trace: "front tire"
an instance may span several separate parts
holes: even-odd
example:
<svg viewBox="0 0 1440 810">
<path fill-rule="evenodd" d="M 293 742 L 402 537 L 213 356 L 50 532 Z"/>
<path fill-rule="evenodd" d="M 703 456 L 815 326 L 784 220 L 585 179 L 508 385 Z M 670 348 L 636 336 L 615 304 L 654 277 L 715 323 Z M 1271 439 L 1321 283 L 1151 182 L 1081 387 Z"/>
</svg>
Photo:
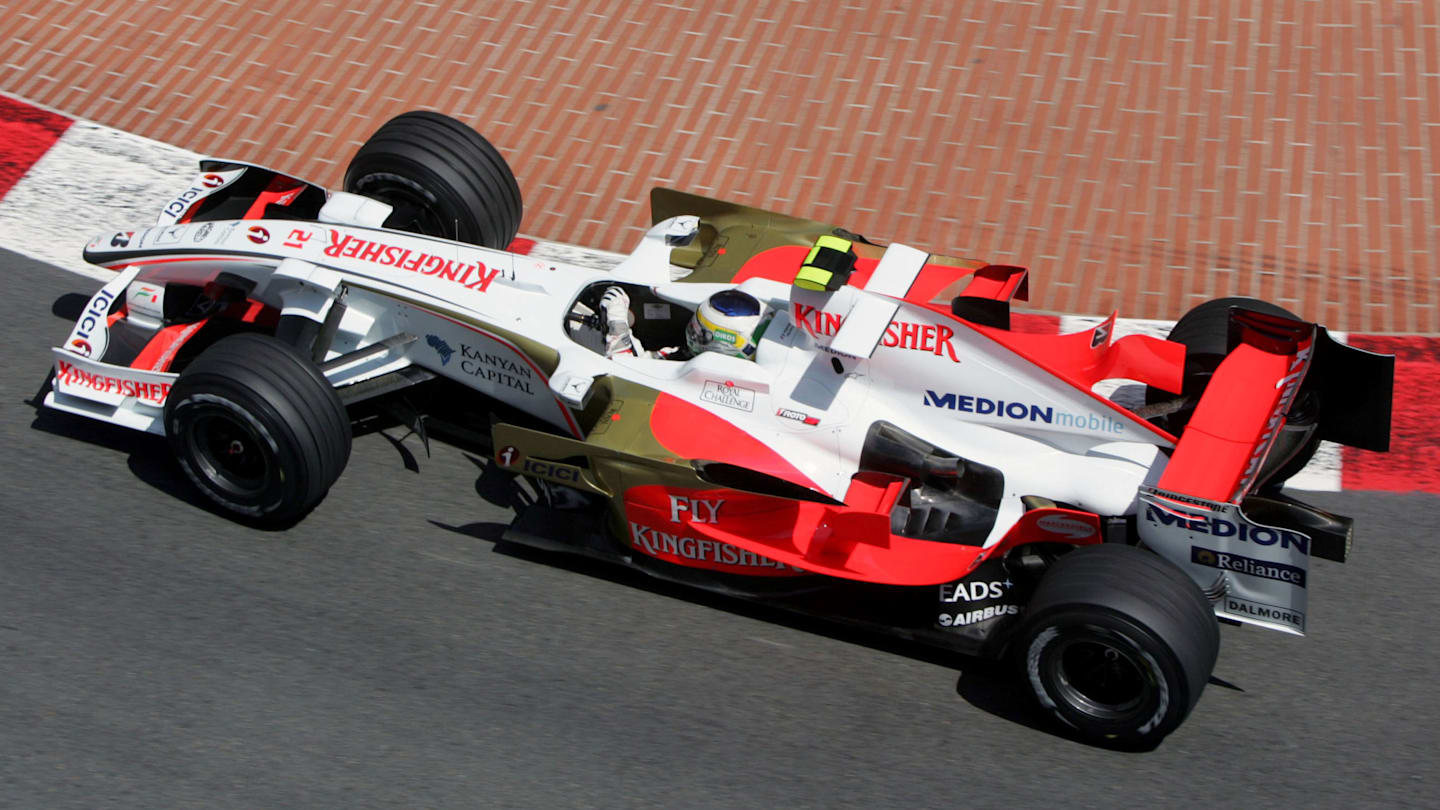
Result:
<svg viewBox="0 0 1440 810">
<path fill-rule="evenodd" d="M 499 151 L 475 130 L 454 118 L 429 110 L 403 113 L 382 125 L 358 150 L 345 173 L 344 190 L 391 204 L 394 209 L 385 223 L 386 227 L 501 249 L 509 247 L 519 229 L 523 211 L 521 195 L 515 176 Z"/>
<path fill-rule="evenodd" d="M 180 466 L 206 497 L 228 512 L 268 524 L 294 520 L 318 504 L 344 469 L 352 447 L 349 418 L 336 392 L 316 367 L 295 348 L 272 337 L 258 334 L 239 334 L 222 339 L 201 353 L 178 378 L 166 401 L 164 420 L 167 438 Z"/>
<path fill-rule="evenodd" d="M 1032 595 L 1015 650 L 1025 677 L 1041 707 L 1089 740 L 1110 744 L 1142 746 L 1157 744 L 1185 719 L 1201 695 L 1218 656 L 1219 632 L 1210 604 L 1187 575 L 1152 553 L 1125 545 L 1104 544 L 1076 549 L 1056 561 Z"/>
</svg>

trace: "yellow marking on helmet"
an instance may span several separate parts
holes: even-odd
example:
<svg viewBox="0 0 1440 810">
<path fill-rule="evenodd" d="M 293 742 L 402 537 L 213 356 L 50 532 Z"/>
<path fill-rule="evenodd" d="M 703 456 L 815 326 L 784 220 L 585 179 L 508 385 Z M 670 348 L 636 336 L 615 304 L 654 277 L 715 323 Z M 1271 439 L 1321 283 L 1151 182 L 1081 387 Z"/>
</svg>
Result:
<svg viewBox="0 0 1440 810">
<path fill-rule="evenodd" d="M 716 324 L 706 317 L 701 310 L 696 310 L 695 319 L 712 334 L 712 342 L 717 341 L 724 344 L 728 344 L 740 350 L 746 345 L 747 341 L 745 337 L 735 330 Z"/>
</svg>

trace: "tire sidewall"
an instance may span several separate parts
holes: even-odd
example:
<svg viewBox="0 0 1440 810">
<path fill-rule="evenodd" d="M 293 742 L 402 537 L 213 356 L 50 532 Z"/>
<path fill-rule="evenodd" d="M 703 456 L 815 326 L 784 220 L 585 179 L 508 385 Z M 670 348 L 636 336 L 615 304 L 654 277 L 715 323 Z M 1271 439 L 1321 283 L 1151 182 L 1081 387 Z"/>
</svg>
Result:
<svg viewBox="0 0 1440 810">
<path fill-rule="evenodd" d="M 442 185 L 434 173 L 424 166 L 408 161 L 404 162 L 403 166 L 385 166 L 386 161 L 400 162 L 398 158 L 386 155 L 373 158 L 358 158 L 350 170 L 355 173 L 351 184 L 356 190 L 352 193 L 364 194 L 367 188 L 377 179 L 389 180 L 398 182 L 424 197 L 433 204 L 437 204 L 441 201 L 434 189 Z M 417 174 L 433 181 L 430 185 L 413 179 Z M 450 203 L 458 206 L 461 203 L 450 195 Z M 405 171 L 396 171 L 401 167 Z"/>
<path fill-rule="evenodd" d="M 383 201 L 395 207 L 384 227 L 498 249 L 508 248 L 517 233 L 524 213 L 519 183 L 499 150 L 470 126 L 454 118 L 432 111 L 412 111 L 396 116 L 381 126 L 358 150 L 345 171 L 344 190 Z"/>
<path fill-rule="evenodd" d="M 345 407 L 320 370 L 294 347 L 266 334 L 242 333 L 223 338 L 202 352 L 178 377 L 167 400 L 163 416 L 167 440 L 183 471 L 208 499 L 227 512 L 267 525 L 280 525 L 299 518 L 320 502 L 347 465 L 351 447 L 351 426 Z M 230 452 L 241 452 L 240 458 L 230 458 Z"/>
<path fill-rule="evenodd" d="M 295 511 L 292 504 L 305 496 L 301 489 L 305 464 L 285 424 L 275 412 L 222 378 L 210 377 L 202 390 L 184 391 L 172 399 L 166 415 L 166 426 L 172 449 L 183 471 L 206 495 L 227 510 L 254 518 L 283 518 Z M 253 493 L 239 492 L 224 482 L 202 450 L 203 437 L 196 434 L 207 418 L 225 416 L 249 430 L 265 459 L 267 471 L 264 487 Z"/>
<path fill-rule="evenodd" d="M 1188 689 L 1183 668 L 1172 651 L 1149 631 L 1129 619 L 1095 606 L 1069 606 L 1053 608 L 1031 618 L 1018 649 L 1023 674 L 1040 705 L 1068 726 L 1091 738 L 1140 743 L 1158 740 L 1175 728 L 1188 712 Z M 1067 644 L 1078 641 L 1096 641 L 1117 648 L 1135 666 L 1145 686 L 1139 706 L 1115 719 L 1099 716 L 1075 697 L 1077 689 L 1066 687 L 1063 681 L 1064 668 L 1059 659 Z"/>
<path fill-rule="evenodd" d="M 426 200 L 435 212 L 466 210 L 464 201 L 451 190 L 450 184 L 442 180 L 429 167 L 392 155 L 357 156 L 350 169 L 354 176 L 346 183 L 355 193 L 381 200 L 375 195 L 376 181 L 381 180 L 401 185 Z M 472 229 L 471 223 L 462 217 L 450 224 L 460 226 L 460 233 L 423 234 L 434 237 L 449 238 L 477 244 L 483 235 Z"/>
</svg>

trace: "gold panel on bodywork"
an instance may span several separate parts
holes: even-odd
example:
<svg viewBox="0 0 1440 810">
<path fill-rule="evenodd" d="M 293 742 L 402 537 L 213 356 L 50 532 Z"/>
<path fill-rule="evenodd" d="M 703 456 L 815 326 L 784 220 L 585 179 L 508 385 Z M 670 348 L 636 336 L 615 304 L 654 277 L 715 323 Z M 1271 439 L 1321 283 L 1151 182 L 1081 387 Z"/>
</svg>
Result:
<svg viewBox="0 0 1440 810">
<path fill-rule="evenodd" d="M 497 454 L 505 447 L 515 447 L 522 457 L 555 462 L 582 456 L 588 461 L 578 483 L 524 470 L 521 458 L 512 462 L 509 469 L 610 497 L 619 496 L 628 487 L 644 484 L 662 484 L 686 487 L 710 486 L 701 480 L 688 459 L 677 457 L 654 438 L 649 422 L 656 395 L 653 389 L 615 378 L 601 378 L 607 381 L 614 394 L 584 441 L 505 423 L 496 424 L 492 431 Z"/>
<path fill-rule="evenodd" d="M 653 484 L 686 489 L 697 489 L 714 487 L 701 479 L 688 459 L 678 458 L 655 440 L 648 421 L 657 396 L 655 390 L 609 377 L 614 394 L 585 441 L 504 423 L 493 426 L 493 439 L 498 457 L 508 446 L 518 453 L 506 469 L 513 473 L 537 477 L 608 498 L 606 517 L 611 533 L 623 537 L 626 530 L 622 495 L 631 487 Z M 567 477 L 573 467 L 580 470 L 575 480 Z M 558 464 L 560 476 L 549 474 Z"/>
<path fill-rule="evenodd" d="M 674 248 L 671 253 L 671 263 L 695 269 L 686 281 L 721 283 L 730 281 L 750 258 L 770 248 L 789 245 L 810 246 L 822 235 L 835 235 L 852 241 L 858 256 L 877 260 L 884 254 L 885 246 L 869 242 L 864 237 L 833 225 L 676 190 L 657 187 L 651 190 L 652 222 L 657 223 L 674 216 L 693 215 L 701 218 L 699 237 L 689 245 Z M 932 255 L 929 263 L 972 270 L 985 265 L 982 260 Z"/>
</svg>

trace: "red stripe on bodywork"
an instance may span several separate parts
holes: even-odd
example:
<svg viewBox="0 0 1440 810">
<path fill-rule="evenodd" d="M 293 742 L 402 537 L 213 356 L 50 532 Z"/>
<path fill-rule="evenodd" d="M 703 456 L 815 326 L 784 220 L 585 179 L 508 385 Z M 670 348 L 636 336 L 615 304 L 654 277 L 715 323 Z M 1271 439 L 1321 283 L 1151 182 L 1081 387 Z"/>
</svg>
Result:
<svg viewBox="0 0 1440 810">
<path fill-rule="evenodd" d="M 967 283 L 978 270 L 989 266 L 961 267 L 927 263 L 914 280 L 904 299 L 915 303 L 937 301 L 948 307 L 950 298 L 959 292 L 963 281 Z M 788 245 L 768 249 L 750 258 L 731 280 L 738 284 L 750 278 L 765 278 L 786 284 L 791 284 L 810 248 Z M 853 271 L 847 282 L 851 286 L 864 288 L 878 264 L 878 259 L 861 257 L 856 260 Z"/>
<path fill-rule="evenodd" d="M 864 472 L 854 478 L 845 505 L 832 505 L 722 489 L 690 490 L 648 485 L 630 488 L 624 496 L 631 545 L 641 552 L 683 565 L 755 575 L 782 575 L 795 572 L 738 558 L 737 549 L 802 570 L 847 579 L 885 584 L 915 586 L 938 584 L 965 577 L 986 553 L 978 546 L 922 540 L 891 534 L 889 512 L 905 483 L 901 480 Z"/>
<path fill-rule="evenodd" d="M 1007 271 L 1015 268 L 987 265 L 970 268 L 933 264 L 926 264 L 912 284 L 905 300 L 923 305 L 952 318 L 949 300 L 966 285 L 975 286 L 988 295 L 1009 295 L 1015 293 L 1019 285 L 1019 275 Z M 733 279 L 736 284 L 751 278 L 764 278 L 790 285 L 809 249 L 799 246 L 782 246 L 763 251 L 747 261 Z M 1058 335 L 1060 328 L 1059 316 L 1022 313 L 1011 313 L 1011 332 L 1023 334 Z M 864 288 L 878 263 L 876 259 L 858 258 L 848 283 L 852 286 Z M 1005 270 L 1003 279 L 976 278 L 976 273 L 996 268 L 996 274 Z"/>
<path fill-rule="evenodd" d="M 257 263 L 255 258 L 243 256 L 229 255 L 186 254 L 177 256 L 166 256 L 136 260 L 124 259 L 104 260 L 96 263 L 109 269 L 121 269 L 131 266 L 148 266 L 164 264 L 187 262 L 224 262 Z"/>
<path fill-rule="evenodd" d="M 11 98 L 0 96 L 0 200 L 14 186 L 60 137 L 71 124 L 71 120 L 58 114 L 45 111 Z"/>
<path fill-rule="evenodd" d="M 766 550 L 777 543 L 793 551 L 789 530 L 796 522 L 798 502 L 722 489 L 705 490 L 673 489 L 658 485 L 643 485 L 627 489 L 624 498 L 630 545 L 639 552 L 679 565 L 756 576 L 778 577 L 803 575 L 809 572 L 775 560 L 755 550 L 713 540 L 708 530 L 712 524 L 726 523 L 749 538 L 763 536 L 768 539 L 760 545 Z"/>
<path fill-rule="evenodd" d="M 1342 489 L 1440 492 L 1440 444 L 1436 438 L 1435 402 L 1440 401 L 1440 339 L 1409 337 L 1378 337 L 1350 335 L 1349 345 L 1372 352 L 1394 354 L 1396 358 L 1395 379 L 1392 410 L 1390 451 L 1384 453 L 1361 450 L 1347 446 L 1342 448 Z"/>
<path fill-rule="evenodd" d="M 824 490 L 770 447 L 711 412 L 666 393 L 659 393 L 650 418 L 652 432 L 659 443 L 679 458 L 709 460 L 732 464 L 768 474 L 819 492 Z"/>
<path fill-rule="evenodd" d="M 208 319 L 182 324 L 177 324 L 161 328 L 130 365 L 138 370 L 168 372 L 179 349 L 200 329 L 207 323 Z"/>
<path fill-rule="evenodd" d="M 302 181 L 282 175 L 276 175 L 256 198 L 242 218 L 257 220 L 275 217 L 267 217 L 266 210 L 269 205 L 287 206 L 305 190 L 306 184 Z M 187 222 L 201 201 L 197 200 L 179 221 Z"/>
</svg>

